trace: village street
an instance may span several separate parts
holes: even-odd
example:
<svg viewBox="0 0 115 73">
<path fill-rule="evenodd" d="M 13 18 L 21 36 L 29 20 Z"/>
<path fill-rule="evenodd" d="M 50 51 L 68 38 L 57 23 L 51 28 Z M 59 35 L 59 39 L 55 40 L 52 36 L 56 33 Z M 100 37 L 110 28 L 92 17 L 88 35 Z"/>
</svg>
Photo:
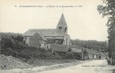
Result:
<svg viewBox="0 0 115 73">
<path fill-rule="evenodd" d="M 106 60 L 93 60 L 91 61 L 86 61 L 84 64 L 84 62 L 80 64 L 72 65 L 67 67 L 66 65 L 66 64 L 61 65 L 59 64 L 54 66 L 50 66 L 38 67 L 26 69 L 18 69 L 4 70 L 0 70 L 0 73 L 111 73 L 115 73 L 115 72 L 113 72 L 113 69 L 115 69 L 115 66 L 112 66 L 108 65 Z M 70 64 L 72 64 L 71 62 Z M 64 67 L 65 65 L 66 67 Z M 55 67 L 57 68 L 54 68 Z"/>
<path fill-rule="evenodd" d="M 40 72 L 41 73 L 115 73 L 111 71 L 113 70 L 111 69 L 115 69 L 115 67 L 114 67 L 107 65 L 107 64 L 106 60 L 94 60 L 92 61 L 87 63 L 81 64 L 74 66 L 64 68 L 60 69 L 52 70 Z M 36 73 L 38 73 L 37 71 Z"/>
</svg>

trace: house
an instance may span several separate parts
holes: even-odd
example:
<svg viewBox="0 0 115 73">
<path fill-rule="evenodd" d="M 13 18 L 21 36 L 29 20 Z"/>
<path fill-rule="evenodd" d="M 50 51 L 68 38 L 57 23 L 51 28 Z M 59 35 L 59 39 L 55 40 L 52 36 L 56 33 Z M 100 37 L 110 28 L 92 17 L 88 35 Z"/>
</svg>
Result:
<svg viewBox="0 0 115 73">
<path fill-rule="evenodd" d="M 107 59 L 108 55 L 108 53 L 106 52 L 100 52 L 100 59 Z"/>
<path fill-rule="evenodd" d="M 89 59 L 97 59 L 98 60 L 103 59 L 107 59 L 108 53 L 95 50 L 91 49 L 89 49 L 87 48 L 86 50 L 88 54 Z"/>
<path fill-rule="evenodd" d="M 99 59 L 100 57 L 100 55 L 98 51 L 93 49 L 90 49 L 86 48 L 86 52 L 88 53 L 88 58 L 91 59 Z"/>
<path fill-rule="evenodd" d="M 98 59 L 105 59 L 106 58 L 105 54 L 96 50 L 82 47 L 77 45 L 70 45 L 71 49 L 71 52 L 75 53 L 80 54 L 81 58 L 84 60 L 91 59 L 89 60 Z"/>
<path fill-rule="evenodd" d="M 48 48 L 52 48 L 50 46 L 50 44 L 54 44 L 55 42 L 55 44 L 66 45 L 70 45 L 70 36 L 68 34 L 68 28 L 64 15 L 62 14 L 60 19 L 58 23 L 56 28 L 54 29 L 30 29 L 23 34 L 26 45 L 27 44 L 31 46 L 39 47 L 36 45 L 42 45 L 44 42 L 44 45 L 41 47 L 45 47 L 45 40 L 46 42 L 47 40 L 47 45 L 49 45 Z"/>
<path fill-rule="evenodd" d="M 61 52 L 65 53 L 69 52 L 70 48 L 69 50 L 69 45 L 63 45 L 55 44 L 51 44 L 51 48 L 52 52 Z"/>
</svg>

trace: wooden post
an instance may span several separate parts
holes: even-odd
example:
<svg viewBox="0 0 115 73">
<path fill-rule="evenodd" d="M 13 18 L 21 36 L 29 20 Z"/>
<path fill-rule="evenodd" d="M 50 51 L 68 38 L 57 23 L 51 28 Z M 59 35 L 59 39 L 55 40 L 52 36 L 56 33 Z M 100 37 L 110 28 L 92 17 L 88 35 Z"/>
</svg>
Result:
<svg viewBox="0 0 115 73">
<path fill-rule="evenodd" d="M 82 60 L 84 60 L 84 48 L 82 48 Z"/>
</svg>

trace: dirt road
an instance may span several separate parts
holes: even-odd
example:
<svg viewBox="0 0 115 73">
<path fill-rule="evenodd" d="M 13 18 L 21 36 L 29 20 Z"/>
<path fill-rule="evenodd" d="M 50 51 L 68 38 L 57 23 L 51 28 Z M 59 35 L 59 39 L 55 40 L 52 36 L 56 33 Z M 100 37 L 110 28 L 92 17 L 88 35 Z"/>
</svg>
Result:
<svg viewBox="0 0 115 73">
<path fill-rule="evenodd" d="M 115 67 L 114 67 L 107 65 L 107 64 L 106 60 L 93 60 L 93 61 L 82 64 L 81 64 L 74 66 L 60 69 L 47 71 L 39 72 L 42 73 L 112 73 L 112 69 L 114 69 Z M 37 71 L 36 73 L 38 73 Z"/>
<path fill-rule="evenodd" d="M 73 65 L 72 66 L 64 64 L 63 65 L 66 66 L 67 66 L 67 67 L 50 70 L 50 69 L 49 70 L 45 68 L 50 68 L 51 68 L 55 66 L 50 67 L 52 66 L 39 67 L 27 69 L 19 69 L 5 70 L 0 70 L 0 73 L 113 73 L 113 71 L 111 70 L 115 69 L 115 66 L 110 66 L 108 65 L 106 60 L 91 60 L 93 61 L 89 61 L 84 63 L 79 64 L 81 63 Z M 56 65 L 57 67 L 62 66 L 62 65 Z M 69 63 L 72 64 L 74 63 Z M 46 70 L 41 70 L 44 69 Z"/>
</svg>

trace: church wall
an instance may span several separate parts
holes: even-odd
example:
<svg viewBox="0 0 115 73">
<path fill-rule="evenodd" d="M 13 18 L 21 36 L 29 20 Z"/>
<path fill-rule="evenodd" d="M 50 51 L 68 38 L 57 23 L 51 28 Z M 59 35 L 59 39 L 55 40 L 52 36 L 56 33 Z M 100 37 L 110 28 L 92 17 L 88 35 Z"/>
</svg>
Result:
<svg viewBox="0 0 115 73">
<path fill-rule="evenodd" d="M 66 36 L 65 34 L 64 39 L 63 45 L 70 45 L 70 38 L 67 34 Z"/>
<path fill-rule="evenodd" d="M 30 44 L 29 45 L 34 47 L 38 47 L 38 49 L 41 45 L 38 39 L 36 38 L 30 38 Z"/>
<path fill-rule="evenodd" d="M 60 36 L 57 36 L 53 37 L 49 37 L 51 38 L 47 37 L 47 42 L 50 44 L 54 43 L 52 44 L 56 43 L 54 44 L 58 44 L 62 45 L 63 41 L 63 36 L 58 37 Z"/>
</svg>

